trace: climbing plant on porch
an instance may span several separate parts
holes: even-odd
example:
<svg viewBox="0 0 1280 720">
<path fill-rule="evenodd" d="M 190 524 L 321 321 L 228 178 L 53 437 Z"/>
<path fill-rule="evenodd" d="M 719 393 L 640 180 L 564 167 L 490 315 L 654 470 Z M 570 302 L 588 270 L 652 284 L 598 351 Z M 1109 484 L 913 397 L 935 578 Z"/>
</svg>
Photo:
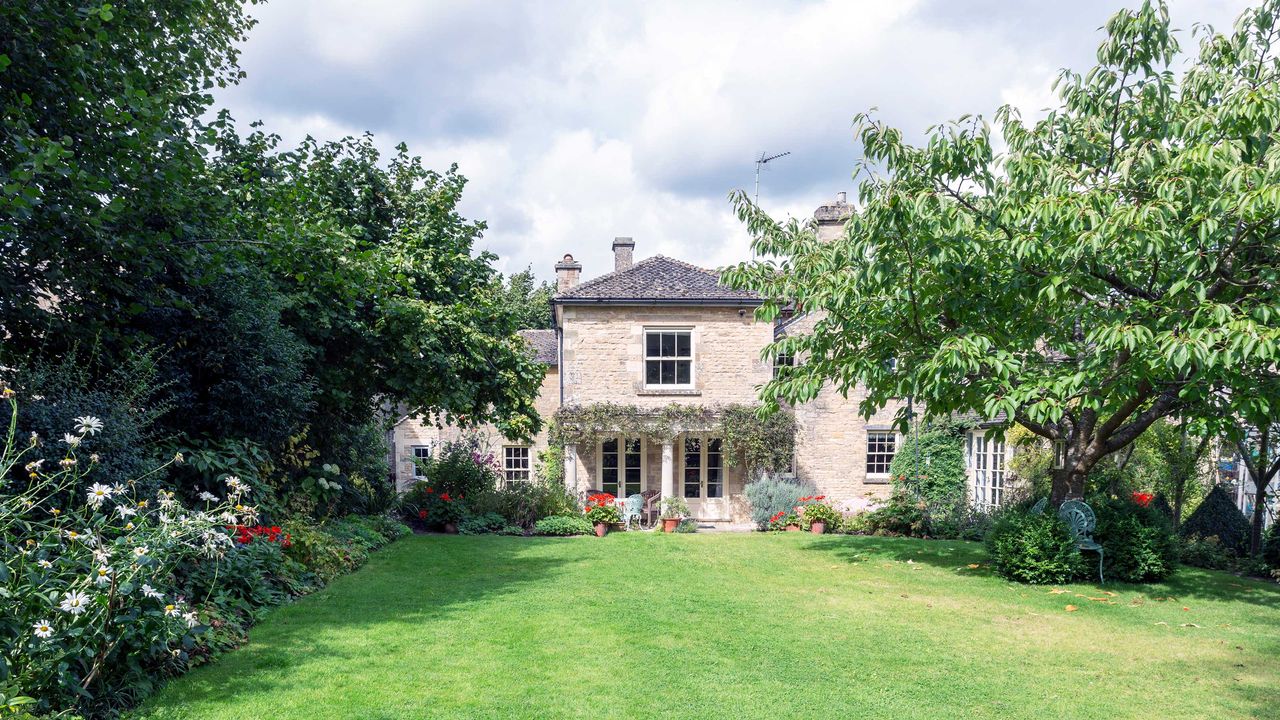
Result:
<svg viewBox="0 0 1280 720">
<path fill-rule="evenodd" d="M 760 419 L 759 406 L 740 404 L 697 406 L 672 403 L 655 409 L 616 403 L 595 403 L 564 406 L 555 413 L 549 429 L 552 446 L 574 445 L 591 446 L 605 438 L 619 436 L 644 436 L 665 441 L 673 440 L 682 432 L 706 432 L 723 437 L 725 456 L 730 463 L 742 466 L 752 473 L 785 470 L 791 465 L 794 453 L 796 423 L 790 411 L 777 412 L 764 419 Z"/>
</svg>

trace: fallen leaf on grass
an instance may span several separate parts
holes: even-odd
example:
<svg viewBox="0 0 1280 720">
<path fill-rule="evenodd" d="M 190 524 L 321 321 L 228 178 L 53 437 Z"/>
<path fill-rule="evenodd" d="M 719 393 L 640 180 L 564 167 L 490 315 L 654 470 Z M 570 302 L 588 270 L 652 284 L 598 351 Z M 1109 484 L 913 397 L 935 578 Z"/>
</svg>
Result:
<svg viewBox="0 0 1280 720">
<path fill-rule="evenodd" d="M 1118 593 L 1110 591 L 1105 591 L 1104 589 L 1103 594 L 1104 594 L 1111 597 L 1114 597 L 1118 595 Z"/>
<path fill-rule="evenodd" d="M 1154 625 L 1160 626 L 1158 625 L 1168 626 L 1168 623 L 1163 621 L 1159 621 L 1154 623 Z"/>
<path fill-rule="evenodd" d="M 1187 627 L 1198 628 L 1202 627 L 1197 624 L 1191 623 L 1184 623 L 1180 625 L 1182 626 L 1180 627 Z"/>
<path fill-rule="evenodd" d="M 1190 611 L 1190 608 L 1185 606 L 1181 607 L 1182 611 Z"/>
<path fill-rule="evenodd" d="M 1055 595 L 1070 592 L 1066 590 L 1054 588 L 1049 591 L 1048 590 L 1048 594 L 1053 594 Z"/>
<path fill-rule="evenodd" d="M 1065 610 L 1068 612 L 1074 612 L 1078 610 L 1078 607 L 1074 605 L 1065 605 Z"/>
<path fill-rule="evenodd" d="M 968 569 L 977 569 L 981 567 L 981 565 L 976 563 L 974 563 L 967 565 Z"/>
</svg>

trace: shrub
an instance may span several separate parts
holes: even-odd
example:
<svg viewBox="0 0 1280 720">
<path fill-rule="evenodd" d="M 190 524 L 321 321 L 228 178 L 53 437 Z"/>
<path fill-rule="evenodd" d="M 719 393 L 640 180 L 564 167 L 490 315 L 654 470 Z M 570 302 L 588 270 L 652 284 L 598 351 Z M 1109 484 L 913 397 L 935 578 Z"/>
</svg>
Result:
<svg viewBox="0 0 1280 720">
<path fill-rule="evenodd" d="M 1105 574 L 1108 578 L 1128 582 L 1147 582 L 1165 579 L 1175 571 L 1179 553 L 1171 522 L 1159 509 L 1150 506 L 1151 494 L 1129 499 L 1096 499 L 1090 503 L 1098 520 L 1093 536 L 1104 548 Z"/>
<path fill-rule="evenodd" d="M 921 537 L 928 535 L 928 524 L 925 512 L 925 503 L 911 500 L 903 494 L 895 493 L 885 505 L 865 514 L 863 520 L 866 524 L 869 533 L 879 535 L 903 535 Z"/>
<path fill-rule="evenodd" d="M 461 520 L 458 525 L 459 533 L 471 535 L 494 533 L 507 527 L 506 519 L 496 513 L 490 512 L 476 515 L 468 515 Z"/>
<path fill-rule="evenodd" d="M 561 515 L 547 517 L 536 522 L 534 528 L 534 534 L 548 536 L 564 536 L 593 534 L 592 523 L 584 517 L 579 515 Z"/>
<path fill-rule="evenodd" d="M 255 509 L 242 506 L 247 489 L 237 480 L 228 483 L 226 501 L 205 503 L 204 512 L 189 512 L 172 493 L 162 490 L 146 497 L 136 494 L 139 484 L 90 484 L 97 458 L 81 450 L 105 425 L 97 417 L 81 416 L 57 444 L 16 438 L 18 407 L 11 391 L 0 382 L 0 396 L 9 401 L 11 422 L 0 442 L 0 542 L 8 550 L 0 569 L 0 589 L 4 610 L 0 615 L 0 660 L 6 693 L 39 698 L 29 709 L 42 713 L 77 709 L 100 715 L 149 690 L 161 672 L 181 667 L 204 624 L 199 612 L 181 599 L 174 573 L 185 563 L 227 555 L 234 544 L 222 524 L 251 521 Z"/>
<path fill-rule="evenodd" d="M 291 535 L 291 544 L 285 551 L 286 556 L 307 568 L 314 574 L 321 585 L 326 584 L 335 577 L 359 567 L 367 558 L 367 551 L 337 538 L 316 527 L 300 521 L 289 521 L 282 528 Z"/>
<path fill-rule="evenodd" d="M 455 496 L 446 491 L 440 492 L 427 481 L 419 481 L 413 485 L 405 495 L 401 504 L 402 511 L 407 518 L 415 518 L 422 522 L 429 529 L 439 530 L 448 524 L 458 523 L 468 514 L 462 496 Z"/>
<path fill-rule="evenodd" d="M 1271 569 L 1280 569 L 1280 522 L 1272 524 L 1263 539 L 1262 554 L 1262 559 Z"/>
<path fill-rule="evenodd" d="M 1180 560 L 1185 564 L 1208 569 L 1227 570 L 1233 566 L 1234 560 L 1231 553 L 1224 548 L 1216 536 L 1205 538 L 1195 535 L 1182 539 L 1182 544 L 1180 550 Z"/>
<path fill-rule="evenodd" d="M 429 458 L 420 461 L 419 471 L 425 479 L 426 485 L 433 488 L 436 493 L 458 498 L 477 496 L 495 489 L 502 477 L 501 468 L 494 456 L 484 448 L 481 436 L 472 434 L 456 442 L 445 442 L 438 452 Z"/>
<path fill-rule="evenodd" d="M 471 497 L 467 502 L 468 508 L 475 514 L 496 513 L 506 519 L 507 523 L 527 529 L 531 529 L 536 521 L 548 516 L 573 514 L 577 509 L 576 499 L 561 485 L 536 481 L 514 483 L 487 491 Z"/>
<path fill-rule="evenodd" d="M 679 533 L 696 533 L 698 528 L 696 521 L 691 518 L 684 518 L 676 527 L 674 532 Z"/>
<path fill-rule="evenodd" d="M 1204 538 L 1215 536 L 1227 551 L 1238 556 L 1247 552 L 1250 533 L 1250 525 L 1234 502 L 1222 486 L 1215 486 L 1191 515 L 1181 526 L 1180 531 L 1184 537 L 1198 536 Z"/>
<path fill-rule="evenodd" d="M 498 530 L 496 534 L 507 536 L 523 536 L 525 533 L 525 529 L 514 525 L 508 525 Z"/>
<path fill-rule="evenodd" d="M 761 529 L 767 528 L 773 518 L 779 511 L 785 514 L 793 512 L 801 497 L 815 494 L 815 488 L 810 484 L 793 479 L 774 476 L 766 476 L 746 484 L 744 491 L 750 507 L 752 521 Z"/>
<path fill-rule="evenodd" d="M 1048 513 L 1034 515 L 1020 509 L 1002 512 L 996 519 L 986 541 L 996 572 L 1007 579 L 1034 584 L 1061 583 L 1068 582 L 1085 572 L 1086 564 L 1068 527 L 1055 515 Z"/>
</svg>

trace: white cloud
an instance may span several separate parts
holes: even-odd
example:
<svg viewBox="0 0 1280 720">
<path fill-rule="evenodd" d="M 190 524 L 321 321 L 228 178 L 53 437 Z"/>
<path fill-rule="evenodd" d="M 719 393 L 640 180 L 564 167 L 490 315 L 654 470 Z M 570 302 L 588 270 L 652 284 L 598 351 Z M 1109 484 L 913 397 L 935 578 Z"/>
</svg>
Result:
<svg viewBox="0 0 1280 720">
<path fill-rule="evenodd" d="M 991 114 L 1001 103 L 1015 104 L 1030 118 L 1054 100 L 1048 87 L 1059 66 L 1086 67 L 1114 0 L 1012 6 L 995 1 L 954 4 L 945 0 L 709 3 L 666 0 L 633 5 L 555 2 L 480 6 L 464 2 L 280 0 L 252 11 L 262 19 L 242 57 L 249 79 L 219 98 L 243 121 L 259 117 L 291 143 L 308 134 L 324 139 L 373 130 L 384 150 L 403 140 L 437 169 L 456 161 L 469 180 L 463 212 L 490 224 L 482 246 L 501 255 L 500 268 L 509 272 L 530 265 L 546 279 L 564 251 L 582 259 L 587 278 L 609 269 L 614 235 L 634 236 L 639 258 L 661 252 L 711 267 L 745 258 L 748 244 L 724 197 L 731 188 L 750 187 L 757 152 L 792 150 L 763 176 L 761 203 L 779 215 L 805 216 L 837 191 L 855 189 L 849 176 L 856 158 L 849 125 L 854 113 L 877 105 L 883 118 L 917 137 L 927 126 L 967 113 Z M 1225 27 L 1244 4 L 1239 0 L 1185 0 L 1174 5 L 1174 20 L 1183 28 L 1200 19 Z"/>
</svg>

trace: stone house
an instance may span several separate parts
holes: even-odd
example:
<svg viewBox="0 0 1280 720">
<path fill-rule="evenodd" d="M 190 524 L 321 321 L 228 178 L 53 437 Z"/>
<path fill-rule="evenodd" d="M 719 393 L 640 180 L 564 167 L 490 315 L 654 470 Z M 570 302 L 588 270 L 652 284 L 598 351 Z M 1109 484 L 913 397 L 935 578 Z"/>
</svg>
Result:
<svg viewBox="0 0 1280 720">
<path fill-rule="evenodd" d="M 553 300 L 556 329 L 524 331 L 523 335 L 547 370 L 537 405 L 545 421 L 560 407 L 610 403 L 655 411 L 671 404 L 707 407 L 758 403 L 758 387 L 770 379 L 775 368 L 761 356 L 763 348 L 780 334 L 804 332 L 815 322 L 813 316 L 799 315 L 768 323 L 755 320 L 754 312 L 763 300 L 752 293 L 721 286 L 716 272 L 660 255 L 634 261 L 635 242 L 622 236 L 613 240 L 613 271 L 582 282 L 582 266 L 569 254 L 556 264 L 557 292 Z M 577 492 L 602 491 L 621 496 L 652 490 L 686 498 L 696 518 L 704 522 L 745 522 L 749 517 L 744 495 L 746 472 L 725 459 L 722 442 L 712 426 L 680 428 L 674 438 L 603 436 L 588 447 L 566 446 L 564 454 L 564 482 Z M 893 403 L 866 420 L 859 413 L 860 390 L 845 397 L 828 387 L 814 400 L 793 409 L 797 423 L 794 475 L 852 509 L 889 495 L 889 465 L 902 440 L 892 423 L 901 405 Z M 1008 451 L 982 427 L 968 438 L 971 494 L 976 505 L 988 507 L 1001 503 Z M 457 428 L 435 427 L 407 417 L 394 426 L 392 442 L 397 483 L 402 489 L 413 481 L 414 456 L 426 456 L 442 442 L 459 437 Z M 531 479 L 539 453 L 547 449 L 546 430 L 528 444 L 510 442 L 491 428 L 482 428 L 509 483 Z M 814 214 L 821 237 L 834 237 L 851 211 L 841 194 L 835 203 L 820 207 Z"/>
</svg>

